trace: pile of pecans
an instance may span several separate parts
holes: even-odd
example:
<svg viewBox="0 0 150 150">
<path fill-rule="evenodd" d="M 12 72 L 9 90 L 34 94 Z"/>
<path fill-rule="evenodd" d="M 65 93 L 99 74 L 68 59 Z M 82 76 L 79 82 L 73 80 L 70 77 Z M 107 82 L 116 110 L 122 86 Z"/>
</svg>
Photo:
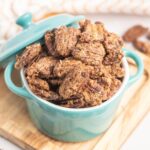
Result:
<svg viewBox="0 0 150 150">
<path fill-rule="evenodd" d="M 144 41 L 140 39 L 141 36 L 145 36 L 148 39 L 150 39 L 150 34 L 149 29 L 141 25 L 136 25 L 132 27 L 127 30 L 123 36 L 123 40 L 126 42 L 131 42 L 135 48 L 142 52 L 142 53 L 149 54 L 150 54 L 150 41 L 144 40 Z"/>
<path fill-rule="evenodd" d="M 123 54 L 122 49 L 123 43 L 120 37 L 113 33 L 109 32 L 105 29 L 103 24 L 100 22 L 93 23 L 88 20 L 84 20 L 79 23 L 80 27 L 77 29 L 70 27 L 62 26 L 58 28 L 51 31 L 46 31 L 44 38 L 44 44 L 36 43 L 27 46 L 21 55 L 16 57 L 16 61 L 15 68 L 18 69 L 24 68 L 25 77 L 32 92 L 43 99 L 60 106 L 72 108 L 82 108 L 95 106 L 100 104 L 109 99 L 117 92 L 121 85 L 124 77 L 124 69 L 122 66 L 122 62 Z"/>
</svg>

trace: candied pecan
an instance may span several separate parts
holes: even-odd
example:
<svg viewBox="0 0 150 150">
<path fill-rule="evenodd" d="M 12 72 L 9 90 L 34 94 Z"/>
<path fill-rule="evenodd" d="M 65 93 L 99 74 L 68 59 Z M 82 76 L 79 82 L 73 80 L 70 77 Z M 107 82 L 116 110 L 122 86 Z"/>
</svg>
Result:
<svg viewBox="0 0 150 150">
<path fill-rule="evenodd" d="M 78 29 L 77 29 L 70 27 L 63 26 L 55 30 L 51 33 L 49 32 L 45 34 L 45 38 L 46 44 L 48 48 L 50 53 L 55 56 L 56 54 L 64 57 L 67 56 L 69 56 L 71 52 L 71 49 L 76 45 L 78 36 L 80 34 L 80 30 Z"/>
<path fill-rule="evenodd" d="M 26 78 L 28 82 L 28 84 L 33 85 L 40 89 L 43 89 L 48 91 L 49 90 L 49 86 L 48 82 L 42 79 L 32 76 L 33 77 L 29 76 L 31 77 L 27 76 Z"/>
<path fill-rule="evenodd" d="M 42 89 L 40 89 L 33 85 L 29 84 L 29 87 L 34 94 L 44 99 L 47 99 L 50 95 L 49 91 Z"/>
<path fill-rule="evenodd" d="M 52 101 L 53 100 L 59 99 L 60 97 L 57 93 L 50 90 L 49 91 L 42 89 L 37 88 L 36 86 L 32 85 L 29 84 L 29 86 L 32 92 L 38 96 L 48 101 Z"/>
<path fill-rule="evenodd" d="M 103 93 L 101 86 L 96 82 L 98 81 L 90 79 L 88 73 L 83 69 L 85 68 L 76 67 L 73 72 L 71 72 L 67 75 L 63 81 L 63 82 L 60 86 L 59 90 L 59 94 L 65 99 L 68 99 L 72 97 L 72 96 L 76 96 L 76 97 L 84 99 L 85 103 L 89 104 L 93 106 L 101 103 L 101 99 L 102 91 Z"/>
<path fill-rule="evenodd" d="M 98 80 L 90 80 L 92 79 L 88 80 L 88 81 L 82 89 L 83 90 L 82 93 L 83 97 L 85 101 L 88 105 L 93 106 L 101 104 L 102 100 L 103 100 L 103 96 L 105 92 L 103 87 L 96 81 Z"/>
<path fill-rule="evenodd" d="M 109 91 L 107 94 L 107 98 L 106 99 L 108 100 L 110 98 L 117 92 L 121 85 L 121 81 L 119 79 L 113 78 L 112 78 L 111 82 L 112 81 L 110 86 Z"/>
<path fill-rule="evenodd" d="M 111 74 L 111 76 L 113 76 L 117 78 L 123 78 L 125 73 L 125 71 L 123 67 L 121 66 L 123 65 L 118 63 L 116 64 L 105 66 L 105 69 L 107 74 Z"/>
<path fill-rule="evenodd" d="M 148 32 L 148 28 L 144 27 L 140 25 L 136 25 L 132 27 L 127 30 L 123 36 L 123 40 L 127 42 L 132 42 L 136 40 L 138 38 L 143 35 L 147 32 Z"/>
<path fill-rule="evenodd" d="M 150 30 L 147 35 L 147 37 L 150 41 Z"/>
<path fill-rule="evenodd" d="M 78 43 L 74 49 L 73 49 L 72 53 L 73 57 L 79 60 L 80 60 L 86 64 L 91 65 L 98 65 L 102 63 L 103 58 L 105 55 L 105 50 L 102 44 L 98 42 L 93 42 L 95 43 Z"/>
<path fill-rule="evenodd" d="M 40 76 L 42 78 L 46 78 L 53 77 L 53 69 L 56 63 L 57 63 L 57 59 L 56 59 L 53 57 L 48 56 L 40 58 L 37 62 L 35 62 L 30 66 L 27 68 L 26 73 L 28 76 L 33 76 L 31 75 Z"/>
<path fill-rule="evenodd" d="M 60 98 L 60 96 L 56 93 L 53 91 L 52 92 L 47 81 L 36 77 L 31 77 L 27 76 L 26 78 L 28 82 L 29 86 L 33 93 L 41 97 L 42 98 L 46 99 L 47 100 L 55 100 Z"/>
<path fill-rule="evenodd" d="M 93 24 L 88 20 L 84 20 L 86 21 L 82 21 L 79 23 L 81 28 L 82 34 L 81 32 L 80 39 L 78 39 L 82 42 L 88 42 L 99 41 L 103 41 L 104 39 L 104 35 L 106 31 L 105 32 L 104 26 L 103 24 L 99 22 L 100 23 Z"/>
<path fill-rule="evenodd" d="M 105 67 L 104 69 L 104 65 L 100 64 L 101 65 L 93 66 L 86 66 L 86 72 L 88 72 L 91 79 L 97 79 L 101 77 L 101 76 L 105 76 L 107 73 Z"/>
<path fill-rule="evenodd" d="M 101 77 L 98 81 L 98 82 L 101 86 L 101 88 L 102 86 L 104 91 L 102 97 L 102 101 L 105 101 L 112 97 L 120 87 L 121 85 L 121 81 L 120 80 L 113 77 L 108 77 L 110 78 L 106 77 Z"/>
<path fill-rule="evenodd" d="M 123 44 L 123 42 L 116 34 L 112 33 L 108 33 L 105 37 L 105 39 L 103 43 L 106 51 L 106 56 L 104 58 L 103 63 L 106 65 L 110 65 L 114 63 L 118 63 L 121 62 L 123 56 L 123 52 L 121 48 L 122 48 Z"/>
<path fill-rule="evenodd" d="M 82 89 L 81 88 L 83 85 L 84 84 L 87 82 L 87 78 L 88 76 L 87 72 L 85 72 L 86 76 L 85 77 L 85 74 L 83 78 L 82 73 L 80 66 L 79 69 L 75 68 L 74 67 L 74 71 L 70 72 L 67 75 L 63 81 L 59 88 L 59 93 L 64 99 L 68 99 L 72 97 L 73 96 L 79 97 L 80 99 L 80 91 L 78 91 Z"/>
<path fill-rule="evenodd" d="M 105 77 L 103 76 L 107 77 L 110 76 L 110 75 L 115 77 L 121 79 L 124 77 L 125 70 L 124 69 L 121 65 L 122 64 L 118 64 L 108 65 L 107 66 L 100 64 L 102 65 L 90 67 L 86 67 L 88 72 L 90 73 L 90 78 L 93 79 L 97 79 L 101 77 Z"/>
<path fill-rule="evenodd" d="M 146 53 L 150 53 L 150 42 L 145 42 L 143 41 L 137 40 L 133 42 L 134 47 L 143 53 L 148 54 Z"/>
<path fill-rule="evenodd" d="M 21 55 L 16 57 L 16 61 L 15 66 L 16 69 L 20 69 L 25 66 L 29 64 L 30 62 L 31 64 L 31 62 L 34 58 L 38 57 L 38 55 L 42 52 L 42 48 L 40 44 L 38 43 L 34 44 L 33 44 L 26 47 L 24 51 Z"/>
<path fill-rule="evenodd" d="M 123 42 L 121 38 L 115 34 L 113 33 L 107 33 L 105 37 L 104 43 L 104 47 L 109 50 L 110 50 L 118 48 L 122 48 L 123 44 Z"/>
<path fill-rule="evenodd" d="M 61 78 L 65 76 L 70 71 L 75 67 L 82 64 L 82 62 L 78 60 L 76 60 L 72 58 L 67 58 L 63 60 L 59 60 L 55 66 L 53 71 L 54 75 L 54 76 L 58 77 L 62 77 Z"/>
<path fill-rule="evenodd" d="M 47 47 L 49 54 L 51 54 L 53 56 L 58 57 L 59 55 L 55 50 L 54 44 L 55 42 L 55 35 L 54 31 L 56 30 L 51 30 L 53 31 L 48 31 L 46 32 L 44 37 L 45 39 L 45 43 Z"/>
</svg>

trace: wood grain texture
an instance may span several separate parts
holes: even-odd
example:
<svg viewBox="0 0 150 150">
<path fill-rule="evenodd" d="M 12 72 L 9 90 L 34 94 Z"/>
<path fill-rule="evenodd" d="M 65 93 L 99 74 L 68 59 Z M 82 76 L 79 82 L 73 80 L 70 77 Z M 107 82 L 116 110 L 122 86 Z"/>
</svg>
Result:
<svg viewBox="0 0 150 150">
<path fill-rule="evenodd" d="M 123 97 L 122 101 L 117 111 L 116 115 L 110 128 L 104 134 L 86 142 L 76 143 L 67 143 L 54 140 L 44 135 L 38 131 L 32 123 L 28 114 L 26 105 L 24 100 L 9 91 L 6 86 L 4 82 L 3 75 L 3 71 L 0 71 L 0 90 L 1 88 L 0 97 L 0 135 L 6 138 L 24 149 L 29 150 L 35 150 L 33 149 L 44 150 L 90 150 L 94 149 L 95 150 L 103 149 L 107 150 L 118 149 L 125 141 L 150 109 L 150 95 L 149 91 L 150 87 L 150 72 L 148 69 L 150 62 L 149 57 L 142 55 L 145 65 L 145 71 L 142 77 L 139 81 L 129 88 Z M 14 73 L 13 76 L 17 85 L 21 84 L 15 79 L 18 79 L 18 73 Z M 131 66 L 131 72 L 134 72 L 135 68 L 133 64 Z"/>
</svg>

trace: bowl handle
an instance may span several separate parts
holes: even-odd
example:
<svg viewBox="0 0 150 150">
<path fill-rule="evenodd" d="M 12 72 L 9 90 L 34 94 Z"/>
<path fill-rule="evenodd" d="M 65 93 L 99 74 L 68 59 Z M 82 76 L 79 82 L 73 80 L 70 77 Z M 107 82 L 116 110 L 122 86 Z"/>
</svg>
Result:
<svg viewBox="0 0 150 150">
<path fill-rule="evenodd" d="M 143 73 L 144 69 L 144 65 L 142 60 L 140 56 L 136 53 L 134 51 L 123 49 L 124 52 L 126 57 L 128 57 L 134 60 L 136 64 L 137 68 L 137 70 L 136 74 L 129 77 L 128 85 L 130 85 L 138 80 L 139 80 Z"/>
<path fill-rule="evenodd" d="M 4 75 L 5 82 L 7 86 L 11 91 L 17 95 L 18 95 L 22 97 L 30 99 L 31 97 L 31 96 L 24 87 L 19 87 L 14 84 L 11 78 L 11 75 L 14 68 L 14 63 L 16 62 L 13 61 L 11 62 L 9 62 L 5 70 Z"/>
</svg>

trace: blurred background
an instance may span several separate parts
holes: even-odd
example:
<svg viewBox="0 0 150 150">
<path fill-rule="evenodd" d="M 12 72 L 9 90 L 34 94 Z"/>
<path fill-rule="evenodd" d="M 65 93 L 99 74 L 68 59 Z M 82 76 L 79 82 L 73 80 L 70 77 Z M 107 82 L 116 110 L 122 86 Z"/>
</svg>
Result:
<svg viewBox="0 0 150 150">
<path fill-rule="evenodd" d="M 112 14 L 117 15 L 124 14 L 131 15 L 146 16 L 150 16 L 150 1 L 148 0 L 91 0 L 40 0 L 0 0 L 0 40 L 5 40 L 14 35 L 19 29 L 15 23 L 14 22 L 18 17 L 19 16 L 26 12 L 32 12 L 33 16 L 33 20 L 36 21 L 40 19 L 54 14 L 61 13 L 82 14 L 91 15 Z M 113 19 L 109 20 L 112 24 Z M 101 18 L 99 15 L 99 19 L 101 20 Z"/>
<path fill-rule="evenodd" d="M 14 36 L 21 31 L 21 28 L 15 24 L 15 20 L 21 15 L 27 12 L 31 12 L 33 15 L 33 21 L 36 22 L 47 17 L 61 13 L 81 14 L 85 15 L 88 18 L 94 21 L 100 21 L 104 23 L 107 29 L 116 33 L 122 36 L 126 30 L 135 25 L 141 25 L 147 28 L 150 28 L 150 0 L 0 0 L 0 45 L 4 44 L 10 38 Z M 120 148 L 123 150 L 150 150 L 150 145 L 149 141 L 150 137 L 150 109 L 145 117 L 146 118 L 142 117 L 140 122 L 137 127 L 132 133 L 130 137 L 126 140 L 125 144 Z M 17 150 L 22 149 L 10 143 L 6 140 L 0 137 L 0 150 Z M 140 52 L 131 45 L 131 43 L 125 43 L 124 47 L 128 48 L 132 50 L 136 50 L 141 56 L 145 54 Z M 0 48 L 0 55 L 2 52 Z M 150 52 L 150 46 L 149 49 Z"/>
</svg>

